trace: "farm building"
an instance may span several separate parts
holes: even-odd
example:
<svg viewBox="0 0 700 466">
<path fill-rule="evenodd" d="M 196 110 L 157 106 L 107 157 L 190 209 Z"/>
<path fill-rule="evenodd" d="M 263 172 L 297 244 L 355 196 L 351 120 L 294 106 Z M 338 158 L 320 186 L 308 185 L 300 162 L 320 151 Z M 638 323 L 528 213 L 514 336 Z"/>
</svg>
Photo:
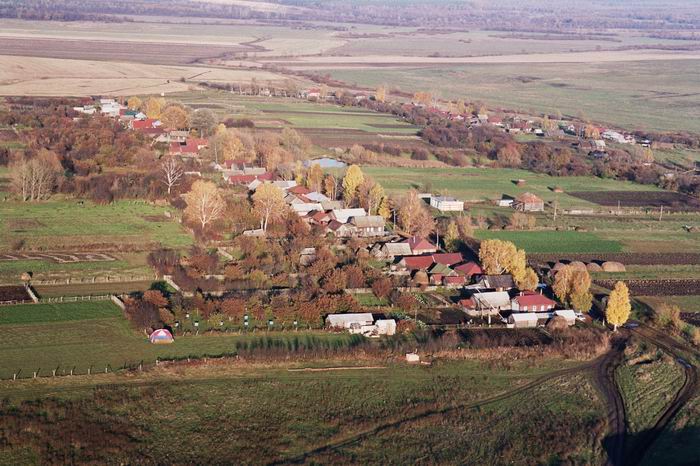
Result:
<svg viewBox="0 0 700 466">
<path fill-rule="evenodd" d="M 326 325 L 331 328 L 338 328 L 349 329 L 354 326 L 358 328 L 364 325 L 371 325 L 375 322 L 372 313 L 349 313 L 347 314 L 329 314 L 326 318 Z"/>
<path fill-rule="evenodd" d="M 166 329 L 158 329 L 151 333 L 149 337 L 149 341 L 153 344 L 169 344 L 174 342 L 174 339 L 170 331 Z"/>
<path fill-rule="evenodd" d="M 520 294 L 512 299 L 512 308 L 514 311 L 533 312 L 546 312 L 554 309 L 556 302 L 540 294 L 534 293 L 528 293 L 526 294 Z"/>
<path fill-rule="evenodd" d="M 349 222 L 350 218 L 354 217 L 358 217 L 367 216 L 367 212 L 362 208 L 349 208 L 347 209 L 338 209 L 332 210 L 330 215 L 332 219 L 344 224 Z"/>
<path fill-rule="evenodd" d="M 398 256 L 410 256 L 413 254 L 409 245 L 405 243 L 377 243 L 370 249 L 370 255 L 376 259 L 391 260 Z"/>
<path fill-rule="evenodd" d="M 544 201 L 540 198 L 534 194 L 527 192 L 516 197 L 512 204 L 513 208 L 519 211 L 528 212 L 537 212 L 544 211 Z"/>
<path fill-rule="evenodd" d="M 481 267 L 477 263 L 473 262 L 468 262 L 455 267 L 454 268 L 455 272 L 460 275 L 466 277 L 471 277 L 475 275 L 480 275 L 484 273 Z"/>
<path fill-rule="evenodd" d="M 482 275 L 476 283 L 476 287 L 481 288 L 495 289 L 500 291 L 509 290 L 516 287 L 512 275 Z"/>
<path fill-rule="evenodd" d="M 538 318 L 536 313 L 514 313 L 509 316 L 507 320 L 507 326 L 510 328 L 530 328 L 537 327 L 538 323 Z"/>
<path fill-rule="evenodd" d="M 350 222 L 354 227 L 354 232 L 353 236 L 360 237 L 372 237 L 383 236 L 386 234 L 385 229 L 385 221 L 382 216 L 375 215 L 371 216 L 364 216 L 352 217 Z"/>
<path fill-rule="evenodd" d="M 501 310 L 510 310 L 511 306 L 511 302 L 509 294 L 503 291 L 491 292 L 477 293 L 466 299 L 460 300 L 459 304 L 462 308 L 464 312 L 471 316 L 497 315 Z"/>
<path fill-rule="evenodd" d="M 413 255 L 417 255 L 430 254 L 437 252 L 437 247 L 424 238 L 414 236 L 403 241 L 403 243 L 408 244 L 411 250 Z"/>
<path fill-rule="evenodd" d="M 464 203 L 452 197 L 442 196 L 437 197 L 430 197 L 430 206 L 442 212 L 453 211 L 464 211 Z"/>
</svg>

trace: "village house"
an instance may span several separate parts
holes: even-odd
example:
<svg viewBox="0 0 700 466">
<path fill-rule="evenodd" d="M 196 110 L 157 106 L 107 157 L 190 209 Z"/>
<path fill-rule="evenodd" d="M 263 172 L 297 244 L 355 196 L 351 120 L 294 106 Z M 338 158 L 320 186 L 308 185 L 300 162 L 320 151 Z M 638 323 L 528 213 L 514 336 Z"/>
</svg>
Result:
<svg viewBox="0 0 700 466">
<path fill-rule="evenodd" d="M 409 256 L 414 255 L 409 244 L 402 242 L 396 243 L 390 242 L 388 243 L 375 243 L 370 250 L 370 255 L 376 259 L 385 260 L 391 260 L 401 256 Z"/>
<path fill-rule="evenodd" d="M 444 278 L 449 277 L 457 276 L 457 273 L 451 268 L 447 265 L 439 263 L 435 263 L 428 269 L 429 281 L 430 285 L 441 285 Z"/>
<path fill-rule="evenodd" d="M 354 227 L 353 236 L 360 237 L 374 237 L 386 235 L 385 226 L 385 220 L 382 216 L 375 215 L 371 216 L 360 216 L 351 218 L 350 222 Z"/>
<path fill-rule="evenodd" d="M 431 195 L 430 202 L 430 206 L 442 212 L 455 211 L 464 211 L 464 203 L 452 197 L 443 196 L 433 197 Z"/>
<path fill-rule="evenodd" d="M 546 312 L 552 310 L 556 306 L 556 302 L 538 293 L 522 293 L 513 298 L 511 304 L 512 311 L 525 312 Z"/>
<path fill-rule="evenodd" d="M 476 289 L 494 289 L 500 291 L 506 291 L 515 288 L 515 284 L 512 275 L 481 275 L 473 286 Z"/>
<path fill-rule="evenodd" d="M 170 143 L 169 150 L 170 155 L 178 155 L 184 157 L 196 157 L 199 155 L 199 151 L 208 145 L 208 141 L 203 138 L 187 138 L 183 143 L 175 141 Z"/>
<path fill-rule="evenodd" d="M 330 215 L 332 219 L 344 224 L 349 222 L 350 218 L 354 217 L 358 217 L 367 216 L 367 212 L 362 208 L 348 208 L 346 209 L 335 209 L 331 211 Z"/>
<path fill-rule="evenodd" d="M 477 263 L 473 262 L 468 262 L 454 267 L 455 272 L 459 275 L 465 277 L 469 279 L 476 275 L 481 275 L 484 273 L 481 267 Z"/>
<path fill-rule="evenodd" d="M 419 237 L 413 236 L 409 238 L 402 242 L 408 244 L 412 252 L 412 255 L 432 254 L 437 252 L 437 247 L 426 239 Z"/>
<path fill-rule="evenodd" d="M 474 294 L 469 298 L 460 300 L 459 304 L 467 315 L 478 317 L 482 317 L 490 315 L 497 315 L 502 311 L 506 311 L 511 309 L 511 298 L 507 291 L 495 291 L 493 292 L 479 292 Z"/>
<path fill-rule="evenodd" d="M 559 310 L 551 312 L 515 312 L 509 315 L 506 320 L 508 328 L 532 328 L 540 326 L 545 326 L 552 318 L 559 317 L 563 318 L 567 326 L 573 326 L 576 321 L 576 313 L 572 310 Z"/>
<path fill-rule="evenodd" d="M 360 334 L 369 337 L 378 337 L 384 335 L 394 335 L 396 332 L 396 321 L 392 319 L 379 318 L 375 320 L 374 316 L 370 313 L 349 313 L 347 314 L 329 314 L 326 318 L 326 326 L 330 328 L 347 330 L 352 334 Z"/>
<path fill-rule="evenodd" d="M 540 198 L 534 194 L 527 192 L 516 197 L 512 204 L 513 208 L 519 211 L 526 212 L 539 212 L 544 211 L 544 201 Z"/>
</svg>

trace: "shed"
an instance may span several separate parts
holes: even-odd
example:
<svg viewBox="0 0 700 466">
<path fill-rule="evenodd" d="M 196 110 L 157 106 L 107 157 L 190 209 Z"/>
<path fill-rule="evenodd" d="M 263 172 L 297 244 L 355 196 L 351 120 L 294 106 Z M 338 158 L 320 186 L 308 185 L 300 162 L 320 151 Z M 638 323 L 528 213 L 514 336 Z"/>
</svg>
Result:
<svg viewBox="0 0 700 466">
<path fill-rule="evenodd" d="M 348 313 L 346 314 L 329 314 L 326 318 L 326 326 L 333 328 L 342 328 L 346 329 L 355 328 L 359 328 L 366 325 L 371 325 L 375 322 L 372 313 Z"/>
<path fill-rule="evenodd" d="M 395 335 L 397 326 L 395 319 L 378 319 L 375 324 L 380 335 Z"/>
<path fill-rule="evenodd" d="M 174 339 L 170 331 L 166 329 L 158 329 L 150 334 L 149 339 L 150 343 L 155 344 L 169 344 L 174 342 Z"/>
<path fill-rule="evenodd" d="M 576 314 L 574 310 L 557 310 L 553 312 L 555 316 L 563 317 L 566 321 L 568 326 L 572 326 L 575 324 L 576 320 Z"/>
<path fill-rule="evenodd" d="M 514 209 L 525 212 L 533 212 L 544 211 L 544 201 L 539 197 L 532 193 L 526 192 L 516 197 L 512 205 Z"/>
<path fill-rule="evenodd" d="M 537 326 L 538 322 L 538 318 L 536 314 L 527 312 L 528 313 L 515 313 L 511 314 L 508 318 L 508 328 L 533 328 Z"/>
</svg>

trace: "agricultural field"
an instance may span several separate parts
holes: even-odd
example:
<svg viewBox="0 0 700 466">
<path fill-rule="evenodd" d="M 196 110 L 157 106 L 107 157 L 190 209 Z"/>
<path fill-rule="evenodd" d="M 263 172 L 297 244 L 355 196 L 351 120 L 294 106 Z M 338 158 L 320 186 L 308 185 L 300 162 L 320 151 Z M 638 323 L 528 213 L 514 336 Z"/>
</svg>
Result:
<svg viewBox="0 0 700 466">
<path fill-rule="evenodd" d="M 513 242 L 517 246 L 533 253 L 556 252 L 564 254 L 581 252 L 586 253 L 598 253 L 621 252 L 623 248 L 622 244 L 617 241 L 603 239 L 594 233 L 567 231 L 488 231 L 481 230 L 476 232 L 476 238 L 481 239 L 499 239 Z"/>
<path fill-rule="evenodd" d="M 616 376 L 625 404 L 629 433 L 637 434 L 651 427 L 659 415 L 670 402 L 672 397 L 680 388 L 683 383 L 683 374 L 681 368 L 672 357 L 666 355 L 654 347 L 646 347 L 642 345 L 628 348 L 626 361 L 617 369 Z"/>
<path fill-rule="evenodd" d="M 3 393 L 12 400 L 1 408 L 0 426 L 9 421 L 24 428 L 1 430 L 18 434 L 3 438 L 2 457 L 40 463 L 70 455 L 77 461 L 147 462 L 167 458 L 171 461 L 244 463 L 252 457 L 264 462 L 286 462 L 298 457 L 317 463 L 380 462 L 390 456 L 403 462 L 417 462 L 431 446 L 443 457 L 472 457 L 489 464 L 499 458 L 520 458 L 527 455 L 545 462 L 563 458 L 583 463 L 598 463 L 602 453 L 594 441 L 604 427 L 602 406 L 584 377 L 553 378 L 525 391 L 491 403 L 478 401 L 512 390 L 554 370 L 552 360 L 536 366 L 516 362 L 509 369 L 496 369 L 477 361 L 445 361 L 429 367 L 392 364 L 361 370 L 297 370 L 298 364 L 198 364 L 164 367 L 127 377 L 114 374 L 34 381 L 30 389 L 25 382 L 2 382 Z M 533 433 L 559 432 L 564 440 L 551 444 L 526 441 Z M 82 449 L 73 451 L 64 437 L 68 431 L 81 436 Z M 153 416 L 154 405 L 178 407 L 171 415 Z M 35 421 L 38 410 L 49 415 L 40 424 Z M 345 362 L 326 361 L 330 365 L 349 365 Z M 52 416 L 62 412 L 72 412 L 71 416 Z M 217 425 L 215 435 L 206 427 Z M 19 433 L 32 431 L 31 438 Z M 109 442 L 101 437 L 109 432 Z"/>
<path fill-rule="evenodd" d="M 384 133 L 395 137 L 403 136 L 415 138 L 418 128 L 387 114 L 381 114 L 363 109 L 327 104 L 321 104 L 294 99 L 271 98 L 239 95 L 222 91 L 202 90 L 171 95 L 170 98 L 181 102 L 194 108 L 208 108 L 222 118 L 240 118 L 251 119 L 257 127 L 275 129 L 279 129 L 288 126 L 313 133 L 322 131 L 328 132 L 330 136 L 346 132 L 350 133 L 347 137 L 352 138 L 353 132 L 368 133 L 373 136 Z"/>
<path fill-rule="evenodd" d="M 0 55 L 0 95 L 59 96 L 88 96 L 92 95 L 119 96 L 142 94 L 168 93 L 187 91 L 197 82 L 204 81 L 223 83 L 250 83 L 252 78 L 280 84 L 288 78 L 262 70 L 226 69 L 185 65 L 179 66 L 171 65 L 139 64 L 127 62 L 107 62 L 99 61 Z"/>
<path fill-rule="evenodd" d="M 627 129 L 647 129 L 663 131 L 700 131 L 699 97 L 696 91 L 700 83 L 697 72 L 698 60 L 646 60 L 641 56 L 635 61 L 596 61 L 589 58 L 583 63 L 567 63 L 564 57 L 560 63 L 517 63 L 517 58 L 511 63 L 455 65 L 438 65 L 373 69 L 353 68 L 341 69 L 328 65 L 321 70 L 344 82 L 372 88 L 384 83 L 404 91 L 431 90 L 444 98 L 487 102 L 491 106 L 528 111 L 552 113 L 558 111 L 570 116 L 583 115 L 600 122 Z"/>
<path fill-rule="evenodd" d="M 172 345 L 151 345 L 146 336 L 133 330 L 118 307 L 109 301 L 82 302 L 45 304 L 30 304 L 0 307 L 0 352 L 4 355 L 0 364 L 0 379 L 10 378 L 21 370 L 20 377 L 31 377 L 33 372 L 39 370 L 39 375 L 50 375 L 52 370 L 58 368 L 58 373 L 69 372 L 74 367 L 75 373 L 84 374 L 89 370 L 104 372 L 105 367 L 115 370 L 141 362 L 152 364 L 156 358 L 165 359 L 225 355 L 233 354 L 237 348 L 255 348 L 261 337 L 254 334 L 198 335 L 180 336 Z M 345 334 L 340 335 L 317 332 L 266 333 L 263 344 L 271 346 L 292 343 L 295 338 L 300 341 L 301 349 L 350 346 L 353 342 L 352 336 Z M 47 345 L 52 350 L 46 351 Z"/>
<path fill-rule="evenodd" d="M 565 194 L 570 191 L 611 192 L 617 191 L 638 192 L 648 191 L 653 192 L 662 192 L 658 188 L 632 183 L 592 177 L 556 177 L 515 169 L 470 168 L 428 168 L 424 169 L 376 167 L 366 166 L 362 170 L 378 182 L 390 193 L 402 194 L 410 188 L 430 190 L 434 193 L 444 193 L 466 201 L 484 201 L 501 199 L 503 195 L 514 197 L 525 192 L 532 192 L 548 202 L 558 201 L 560 208 L 593 208 L 594 204 Z M 565 193 L 554 193 L 553 188 L 557 186 L 561 187 Z M 525 185 L 516 186 L 515 180 L 525 180 Z"/>
</svg>

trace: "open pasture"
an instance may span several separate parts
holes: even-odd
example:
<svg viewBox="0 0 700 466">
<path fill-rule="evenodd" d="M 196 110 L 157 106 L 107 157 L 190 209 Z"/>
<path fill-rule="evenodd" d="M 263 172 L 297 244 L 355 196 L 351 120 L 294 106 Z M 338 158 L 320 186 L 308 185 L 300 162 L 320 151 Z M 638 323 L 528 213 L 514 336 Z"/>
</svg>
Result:
<svg viewBox="0 0 700 466">
<path fill-rule="evenodd" d="M 21 369 L 21 377 L 31 377 L 34 371 L 41 369 L 39 375 L 50 375 L 53 369 L 59 368 L 58 373 L 69 372 L 74 367 L 76 372 L 84 375 L 91 366 L 93 372 L 104 371 L 107 365 L 113 370 L 142 361 L 149 365 L 157 359 L 228 355 L 233 354 L 237 347 L 256 347 L 260 336 L 252 334 L 244 335 L 205 335 L 177 337 L 176 342 L 169 345 L 151 345 L 146 336 L 133 330 L 118 307 L 109 301 L 89 301 L 85 302 L 46 304 L 29 304 L 0 307 L 0 351 L 4 355 L 0 364 L 0 379 L 6 379 Z M 340 347 L 351 344 L 351 335 L 344 334 L 340 335 L 317 332 L 269 333 L 269 344 L 286 344 L 288 340 L 310 338 L 308 345 Z M 307 344 L 301 340 L 302 348 Z"/>
<path fill-rule="evenodd" d="M 522 248 L 527 252 L 538 253 L 552 252 L 569 253 L 586 252 L 590 253 L 603 252 L 620 252 L 624 249 L 620 242 L 612 240 L 605 240 L 594 233 L 569 231 L 489 231 L 477 231 L 475 236 L 479 239 L 499 239 L 513 242 L 517 247 Z"/>
<path fill-rule="evenodd" d="M 558 200 L 560 208 L 577 207 L 591 208 L 593 204 L 581 199 L 574 198 L 565 193 L 572 191 L 629 191 L 633 192 L 648 191 L 659 192 L 655 187 L 592 177 L 552 177 L 548 175 L 513 169 L 469 168 L 429 168 L 423 169 L 374 167 L 363 167 L 363 171 L 371 176 L 392 194 L 402 194 L 411 187 L 420 190 L 429 188 L 434 193 L 444 192 L 461 200 L 476 202 L 500 199 L 505 195 L 514 197 L 525 192 L 532 192 L 548 202 Z M 553 193 L 554 186 L 558 186 L 565 190 L 563 194 Z M 526 180 L 523 186 L 516 186 L 515 181 L 520 179 Z"/>
<path fill-rule="evenodd" d="M 33 203 L 6 202 L 0 204 L 0 249 L 7 255 L 16 241 L 21 241 L 24 251 L 39 251 L 49 249 L 53 252 L 67 250 L 69 254 L 77 252 L 84 258 L 91 258 L 94 262 L 98 257 L 83 253 L 91 250 L 100 251 L 125 248 L 135 250 L 146 248 L 158 243 L 174 247 L 186 246 L 191 243 L 191 238 L 174 219 L 164 216 L 169 209 L 148 204 L 141 201 L 119 201 L 106 205 L 98 205 L 88 201 L 81 202 L 67 199 Z M 114 259 L 106 254 L 100 261 Z"/>
</svg>

